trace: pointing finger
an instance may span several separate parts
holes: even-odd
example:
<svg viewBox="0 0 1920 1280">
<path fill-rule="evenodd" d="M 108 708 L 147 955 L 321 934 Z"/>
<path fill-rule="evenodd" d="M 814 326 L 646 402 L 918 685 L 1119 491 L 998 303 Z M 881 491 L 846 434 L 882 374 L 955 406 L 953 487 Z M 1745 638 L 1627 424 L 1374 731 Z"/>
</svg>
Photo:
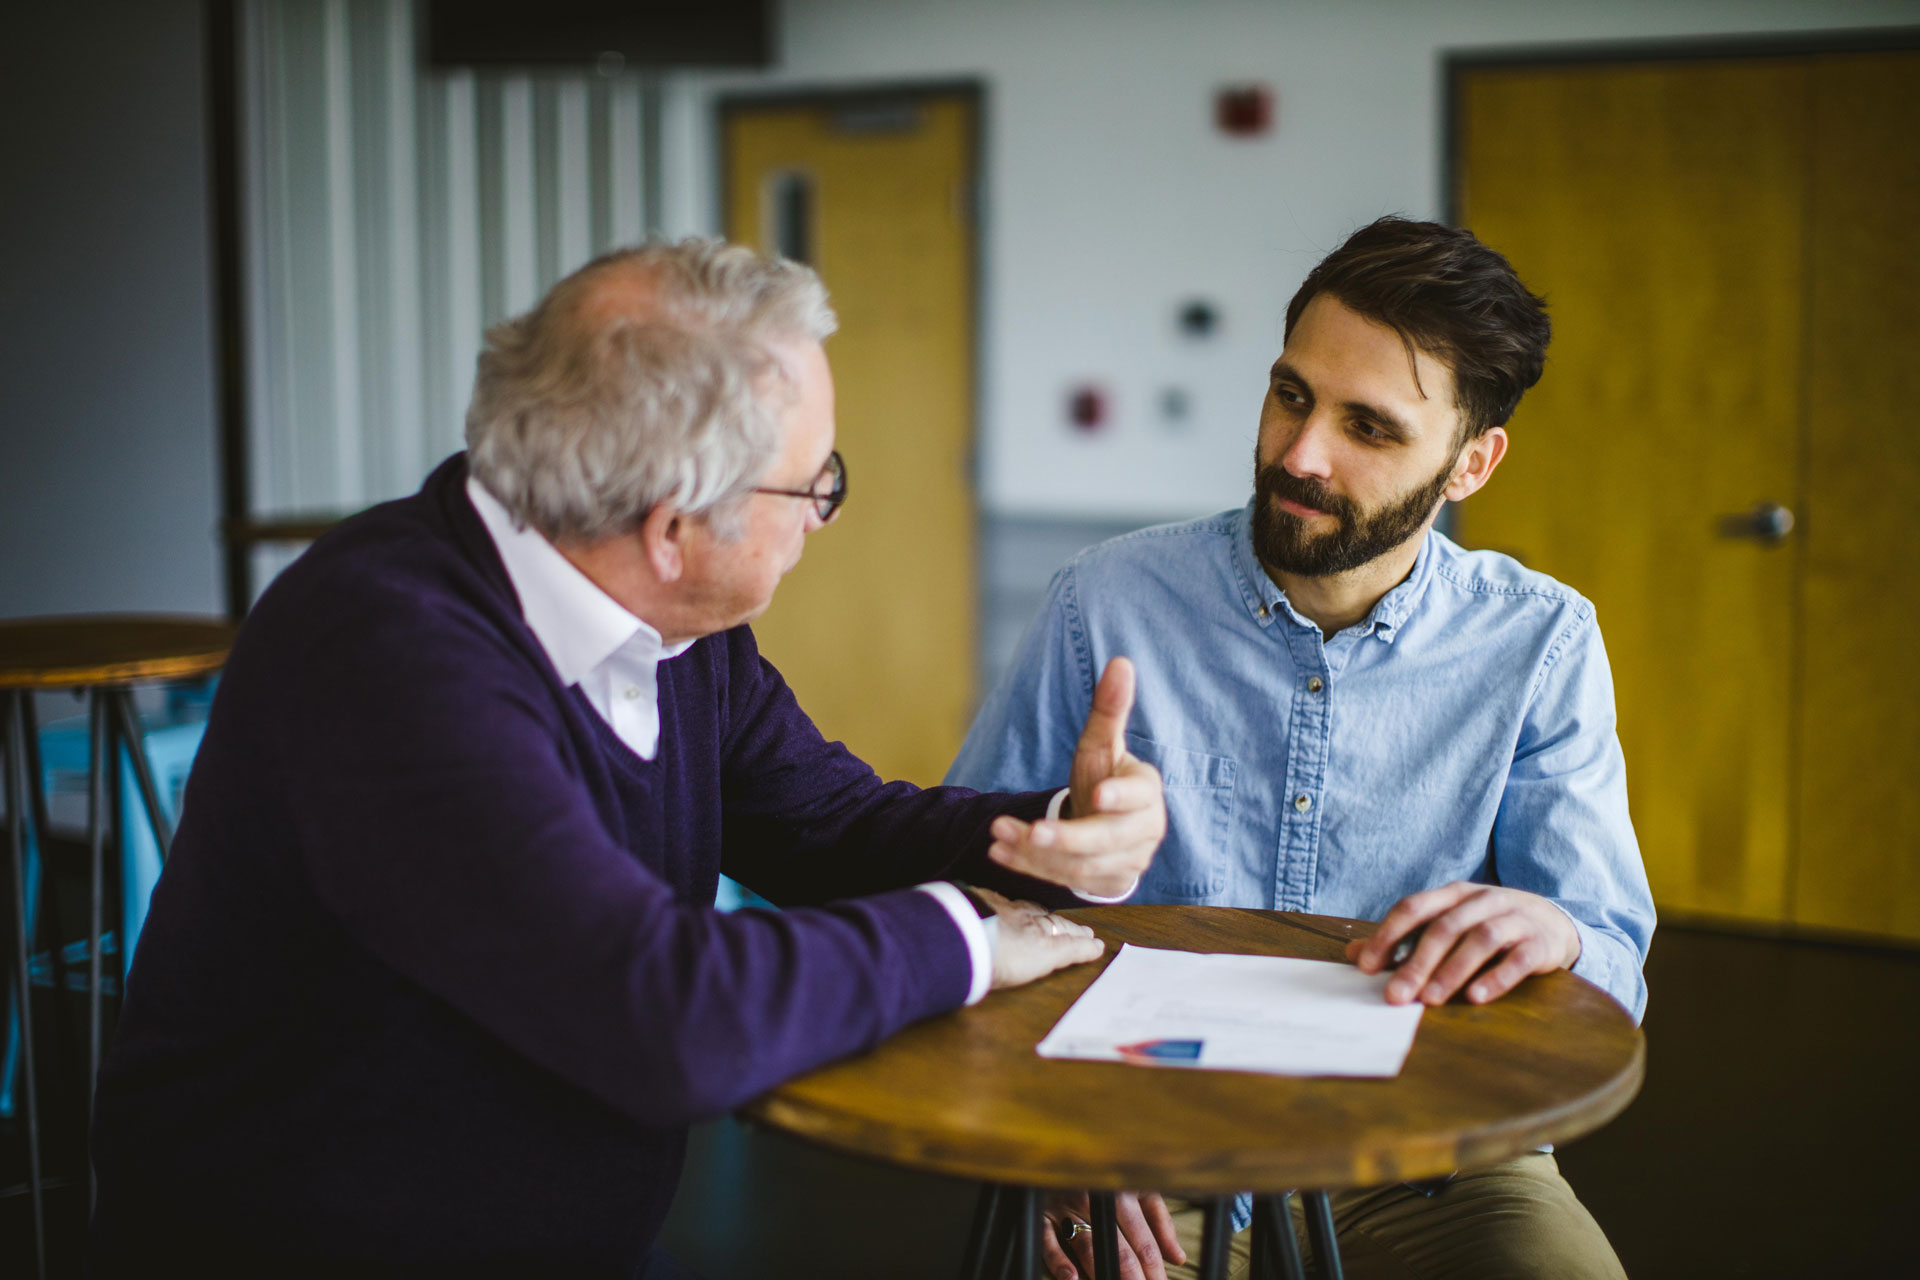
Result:
<svg viewBox="0 0 1920 1280">
<path fill-rule="evenodd" d="M 1117 656 L 1108 663 L 1094 691 L 1089 714 L 1075 754 L 1097 755 L 1100 776 L 1109 775 L 1125 755 L 1125 731 L 1135 696 L 1136 677 L 1131 661 Z M 1091 759 L 1086 762 L 1092 766 L 1096 761 Z"/>
</svg>

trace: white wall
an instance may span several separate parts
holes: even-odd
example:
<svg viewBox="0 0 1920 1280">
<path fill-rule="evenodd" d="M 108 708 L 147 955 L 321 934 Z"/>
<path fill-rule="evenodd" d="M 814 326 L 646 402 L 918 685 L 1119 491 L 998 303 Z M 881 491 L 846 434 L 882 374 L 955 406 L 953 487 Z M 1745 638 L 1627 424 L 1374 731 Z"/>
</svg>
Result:
<svg viewBox="0 0 1920 1280">
<path fill-rule="evenodd" d="M 1173 519 L 1242 503 L 1248 487 L 1255 417 L 1286 301 L 1308 269 L 1354 227 L 1388 211 L 1435 218 L 1444 211 L 1441 58 L 1449 50 L 1901 24 L 1920 21 L 1915 0 L 1454 0 L 784 0 L 783 65 L 772 77 L 676 77 L 669 97 L 668 231 L 716 229 L 712 103 L 718 92 L 778 86 L 843 86 L 915 79 L 977 78 L 986 88 L 987 215 L 984 312 L 983 503 L 990 514 Z M 1214 87 L 1247 78 L 1269 82 L 1279 95 L 1279 128 L 1262 141 L 1229 141 L 1211 128 Z M 1083 378 L 1111 387 L 1118 415 L 1098 437 L 1079 436 L 1064 421 L 1066 389 Z M 1177 335 L 1173 313 L 1191 295 L 1215 300 L 1226 322 L 1213 342 L 1194 345 Z M 1157 395 L 1168 384 L 1189 388 L 1194 412 L 1182 432 L 1159 423 Z"/>
<path fill-rule="evenodd" d="M 151 610 L 214 613 L 223 610 L 217 535 L 218 491 L 201 14 L 194 0 L 129 3 L 76 0 L 11 8 L 0 45 L 0 450 L 0 618 L 58 612 Z"/>
<path fill-rule="evenodd" d="M 1440 56 L 1447 49 L 1920 22 L 1920 0 L 1752 0 L 784 0 L 784 67 L 768 77 L 675 76 L 664 122 L 668 231 L 714 228 L 713 98 L 725 89 L 973 77 L 986 86 L 988 187 L 984 307 L 983 500 L 991 514 L 1144 519 L 1192 514 L 1241 501 L 1262 372 L 1275 351 L 1280 310 L 1305 270 L 1349 228 L 1387 209 L 1432 216 L 1441 210 Z M 200 7 L 191 0 L 75 0 L 20 7 L 0 45 L 0 616 L 107 609 L 218 610 L 220 585 Z M 1208 104 L 1219 82 L 1268 79 L 1280 94 L 1280 129 L 1264 142 L 1229 143 L 1211 132 Z M 1112 386 L 1120 417 L 1104 438 L 1080 439 L 1062 421 L 1062 395 L 1080 377 Z M 1217 300 L 1227 323 L 1215 343 L 1190 347 L 1173 333 L 1173 306 L 1194 293 Z M 1150 412 L 1159 387 L 1191 387 L 1196 413 L 1186 434 L 1166 434 Z"/>
</svg>

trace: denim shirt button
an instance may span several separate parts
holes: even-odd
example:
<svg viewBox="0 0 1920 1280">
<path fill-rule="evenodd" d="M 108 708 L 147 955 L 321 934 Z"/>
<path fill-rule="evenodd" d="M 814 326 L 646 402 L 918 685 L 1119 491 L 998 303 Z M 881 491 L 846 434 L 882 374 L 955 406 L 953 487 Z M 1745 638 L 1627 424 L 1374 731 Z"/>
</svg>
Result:
<svg viewBox="0 0 1920 1280">
<path fill-rule="evenodd" d="M 1294 799 L 1294 806 L 1298 812 L 1304 813 L 1310 810 L 1312 806 L 1312 797 L 1306 793 L 1302 793 Z"/>
<path fill-rule="evenodd" d="M 1307 690 L 1311 693 L 1320 693 L 1324 687 L 1324 683 L 1320 677 L 1315 676 L 1309 678 L 1306 684 Z"/>
</svg>

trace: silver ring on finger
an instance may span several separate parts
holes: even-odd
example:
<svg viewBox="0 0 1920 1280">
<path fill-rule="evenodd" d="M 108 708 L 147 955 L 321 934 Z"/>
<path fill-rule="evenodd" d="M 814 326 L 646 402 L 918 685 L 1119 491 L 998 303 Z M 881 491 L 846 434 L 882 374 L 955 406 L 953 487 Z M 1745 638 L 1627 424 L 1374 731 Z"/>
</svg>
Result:
<svg viewBox="0 0 1920 1280">
<path fill-rule="evenodd" d="M 1046 926 L 1049 936 L 1058 936 L 1061 931 L 1057 918 L 1050 913 L 1041 915 L 1041 919 Z"/>
<path fill-rule="evenodd" d="M 1082 1235 L 1092 1235 L 1092 1228 L 1090 1224 L 1082 1220 L 1072 1219 L 1067 1222 L 1068 1230 L 1064 1243 L 1070 1245 Z"/>
</svg>

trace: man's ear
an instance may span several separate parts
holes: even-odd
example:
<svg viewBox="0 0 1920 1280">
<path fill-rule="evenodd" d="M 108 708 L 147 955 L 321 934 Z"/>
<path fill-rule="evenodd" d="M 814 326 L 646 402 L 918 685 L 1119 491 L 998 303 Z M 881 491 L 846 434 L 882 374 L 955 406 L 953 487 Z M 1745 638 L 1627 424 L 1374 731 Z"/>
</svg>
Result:
<svg viewBox="0 0 1920 1280">
<path fill-rule="evenodd" d="M 1443 493 L 1449 501 L 1460 502 L 1485 485 L 1503 458 L 1507 449 L 1508 437 L 1503 427 L 1495 426 L 1473 438 L 1467 445 L 1456 462 L 1453 474 Z"/>
<path fill-rule="evenodd" d="M 685 514 L 664 502 L 651 509 L 641 523 L 639 533 L 642 550 L 656 580 L 664 584 L 678 581 L 686 568 L 685 544 L 691 521 Z"/>
</svg>

